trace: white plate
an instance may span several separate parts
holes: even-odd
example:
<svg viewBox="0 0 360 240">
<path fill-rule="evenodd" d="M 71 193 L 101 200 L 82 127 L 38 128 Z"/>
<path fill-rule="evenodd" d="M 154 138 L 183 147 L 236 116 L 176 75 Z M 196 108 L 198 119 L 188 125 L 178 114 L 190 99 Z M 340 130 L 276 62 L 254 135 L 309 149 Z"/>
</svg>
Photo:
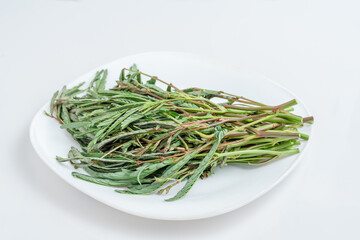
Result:
<svg viewBox="0 0 360 240">
<path fill-rule="evenodd" d="M 33 119 L 30 130 L 31 141 L 36 151 L 43 161 L 57 174 L 71 185 L 97 200 L 122 211 L 135 215 L 155 219 L 180 220 L 199 219 L 219 215 L 241 207 L 262 195 L 279 183 L 294 167 L 302 157 L 309 142 L 303 142 L 300 146 L 301 153 L 274 161 L 266 165 L 256 167 L 252 166 L 236 165 L 216 169 L 215 174 L 204 180 L 199 180 L 185 197 L 175 202 L 165 202 L 164 199 L 172 196 L 181 188 L 183 183 L 172 189 L 167 196 L 154 194 L 142 196 L 134 195 L 125 195 L 114 192 L 114 188 L 89 183 L 72 177 L 71 172 L 75 170 L 68 164 L 58 163 L 55 159 L 55 155 L 66 156 L 71 146 L 77 144 L 66 131 L 59 128 L 59 124 L 53 119 L 45 116 L 43 112 L 48 109 L 49 103 L 46 103 L 38 112 Z M 90 81 L 97 70 L 105 68 L 109 69 L 108 88 L 114 85 L 122 68 L 136 63 L 141 71 L 157 76 L 161 79 L 172 83 L 181 88 L 192 87 L 199 87 L 210 89 L 222 90 L 272 105 L 280 104 L 294 98 L 298 100 L 295 113 L 305 117 L 310 115 L 303 103 L 289 91 L 283 87 L 256 74 L 228 67 L 210 60 L 197 56 L 181 53 L 155 52 L 129 56 L 101 66 L 78 78 L 67 86 L 73 86 L 83 81 Z M 310 135 L 311 126 L 307 126 L 300 130 Z"/>
</svg>

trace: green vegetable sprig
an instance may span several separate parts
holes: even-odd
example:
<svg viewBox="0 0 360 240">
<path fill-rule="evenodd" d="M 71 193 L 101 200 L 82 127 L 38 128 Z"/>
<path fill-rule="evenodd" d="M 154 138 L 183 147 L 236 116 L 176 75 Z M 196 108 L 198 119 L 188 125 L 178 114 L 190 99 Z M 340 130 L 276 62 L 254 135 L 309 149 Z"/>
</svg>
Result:
<svg viewBox="0 0 360 240">
<path fill-rule="evenodd" d="M 57 157 L 58 162 L 69 162 L 76 168 L 83 168 L 89 175 L 73 172 L 73 176 L 86 181 L 107 186 L 120 187 L 127 187 L 127 189 L 115 189 L 117 193 L 136 194 L 144 194 L 168 192 L 171 188 L 183 180 L 188 179 L 184 187 L 173 197 L 166 201 L 177 200 L 185 196 L 197 180 L 211 175 L 216 167 L 234 163 L 260 165 L 283 156 L 298 153 L 296 146 L 300 144 L 300 139 L 308 139 L 307 135 L 299 132 L 298 128 L 306 122 L 313 122 L 313 117 L 303 118 L 291 113 L 297 100 L 292 100 L 276 106 L 270 106 L 246 98 L 223 92 L 196 88 L 189 88 L 182 90 L 153 76 L 141 73 L 134 64 L 130 69 L 123 69 L 116 86 L 108 90 L 105 89 L 108 70 L 98 71 L 87 88 L 83 88 L 84 82 L 70 89 L 64 88 L 53 95 L 50 106 L 50 113 L 46 114 L 61 123 L 61 128 L 66 129 L 81 146 L 81 150 L 72 146 L 67 158 Z M 157 81 L 167 86 L 166 90 L 156 86 Z M 214 103 L 213 98 L 223 99 L 224 103 Z M 149 79 L 144 82 L 144 77 Z"/>
</svg>

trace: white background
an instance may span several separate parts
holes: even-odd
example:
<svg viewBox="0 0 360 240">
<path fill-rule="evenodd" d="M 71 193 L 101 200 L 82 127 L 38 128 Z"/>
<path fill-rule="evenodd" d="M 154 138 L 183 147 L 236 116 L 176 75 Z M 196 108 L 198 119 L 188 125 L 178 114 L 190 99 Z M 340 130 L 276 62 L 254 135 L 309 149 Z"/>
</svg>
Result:
<svg viewBox="0 0 360 240">
<path fill-rule="evenodd" d="M 359 239 L 360 205 L 360 140 L 359 108 L 360 100 L 360 1 L 302 0 L 242 0 L 234 1 L 196 0 L 70 1 L 10 1 L 0 0 L 0 150 L 0 239 L 228 239 Z M 312 145 L 302 162 L 281 184 L 261 198 L 242 208 L 227 214 L 203 220 L 172 222 L 145 219 L 122 213 L 94 200 L 68 185 L 47 168 L 31 147 L 28 134 L 29 124 L 36 111 L 51 97 L 52 93 L 77 77 L 98 66 L 123 56 L 149 51 L 178 51 L 195 53 L 216 58 L 224 62 L 260 73 L 280 83 L 302 98 L 316 118 Z"/>
</svg>

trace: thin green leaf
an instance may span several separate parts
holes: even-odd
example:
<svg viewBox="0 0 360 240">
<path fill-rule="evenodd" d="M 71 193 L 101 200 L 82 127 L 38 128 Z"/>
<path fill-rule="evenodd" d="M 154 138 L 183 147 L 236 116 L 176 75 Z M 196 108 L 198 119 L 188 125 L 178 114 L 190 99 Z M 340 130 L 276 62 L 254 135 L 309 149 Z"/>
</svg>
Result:
<svg viewBox="0 0 360 240">
<path fill-rule="evenodd" d="M 73 172 L 72 174 L 73 176 L 82 180 L 97 184 L 106 186 L 119 187 L 128 185 L 132 183 L 136 182 L 136 180 L 120 181 L 119 179 L 118 181 L 114 180 L 105 179 L 92 177 L 87 175 L 76 172 Z M 144 182 L 146 182 L 145 180 Z"/>
<path fill-rule="evenodd" d="M 156 81 L 156 79 L 155 78 L 151 78 L 151 79 L 147 81 L 147 84 L 151 85 L 155 85 Z"/>
<path fill-rule="evenodd" d="M 102 77 L 99 81 L 99 84 L 97 88 L 97 91 L 101 91 L 105 90 L 106 80 L 108 74 L 108 70 L 106 69 L 105 69 L 102 75 Z"/>
<path fill-rule="evenodd" d="M 71 128 L 75 128 L 86 127 L 90 126 L 91 122 L 70 122 L 72 123 L 65 124 L 60 126 L 60 128 L 64 129 Z"/>
<path fill-rule="evenodd" d="M 172 160 L 168 160 L 160 163 L 155 163 L 147 166 L 145 170 L 143 166 L 138 167 L 135 171 L 130 171 L 125 169 L 120 171 L 107 173 L 98 172 L 94 171 L 89 168 L 84 168 L 89 174 L 97 178 L 116 180 L 132 180 L 136 182 L 140 172 L 141 175 L 139 179 L 143 179 L 154 172 L 162 168 L 167 166 L 172 163 Z"/>
<path fill-rule="evenodd" d="M 145 115 L 141 113 L 138 113 L 134 114 L 126 118 L 121 124 L 121 130 L 125 129 L 128 125 L 144 117 Z"/>
<path fill-rule="evenodd" d="M 56 91 L 53 95 L 50 103 L 50 115 L 53 115 L 55 101 L 57 96 L 58 96 L 59 92 L 60 91 Z"/>
</svg>

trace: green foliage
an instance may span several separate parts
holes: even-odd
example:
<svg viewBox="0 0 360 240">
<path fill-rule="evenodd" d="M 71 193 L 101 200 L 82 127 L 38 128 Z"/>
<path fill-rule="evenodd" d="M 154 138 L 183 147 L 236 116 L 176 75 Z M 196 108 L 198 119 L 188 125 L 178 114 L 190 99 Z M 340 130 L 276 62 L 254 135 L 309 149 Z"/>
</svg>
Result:
<svg viewBox="0 0 360 240">
<path fill-rule="evenodd" d="M 216 166 L 222 167 L 228 164 L 242 164 L 257 165 L 264 164 L 283 156 L 298 153 L 297 147 L 301 138 L 306 140 L 310 137 L 298 131 L 298 127 L 313 120 L 312 117 L 304 118 L 290 113 L 297 101 L 293 100 L 276 106 L 271 106 L 221 91 L 193 88 L 182 90 L 155 77 L 142 73 L 135 64 L 128 69 L 122 69 L 117 85 L 110 89 L 105 89 L 108 73 L 107 69 L 98 71 L 87 87 L 83 88 L 85 82 L 68 89 L 65 85 L 61 91 L 55 92 L 51 99 L 48 116 L 54 118 L 61 124 L 61 128 L 66 129 L 80 145 L 81 150 L 72 146 L 67 157 L 55 157 L 60 162 L 68 162 L 76 168 L 83 168 L 88 174 L 73 172 L 73 176 L 82 180 L 111 187 L 127 187 L 127 189 L 117 189 L 117 193 L 134 194 L 144 194 L 169 192 L 173 186 L 187 178 L 185 185 L 177 194 L 165 201 L 175 201 L 185 196 L 199 178 L 210 176 L 216 170 Z M 224 99 L 224 103 L 217 104 L 210 100 L 214 98 Z M 165 83 L 166 87 L 156 85 Z"/>
</svg>

